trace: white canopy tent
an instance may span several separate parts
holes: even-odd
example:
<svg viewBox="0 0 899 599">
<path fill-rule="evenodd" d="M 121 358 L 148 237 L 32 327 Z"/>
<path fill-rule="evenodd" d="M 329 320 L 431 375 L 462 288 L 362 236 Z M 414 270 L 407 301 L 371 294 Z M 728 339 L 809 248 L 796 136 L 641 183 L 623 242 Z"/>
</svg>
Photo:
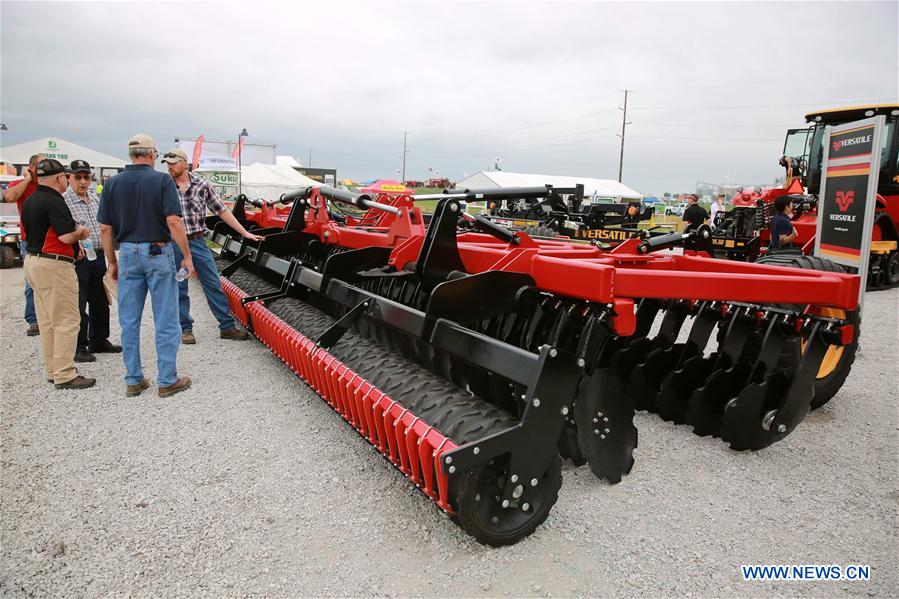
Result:
<svg viewBox="0 0 899 599">
<path fill-rule="evenodd" d="M 247 197 L 255 199 L 277 200 L 282 194 L 306 187 L 318 187 L 322 184 L 309 178 L 287 165 L 270 165 L 259 163 L 241 168 L 241 185 L 242 191 Z"/>
<path fill-rule="evenodd" d="M 114 173 L 104 171 L 117 171 L 127 166 L 125 161 L 83 146 L 55 137 L 45 137 L 31 141 L 4 147 L 0 151 L 0 160 L 19 167 L 27 165 L 30 157 L 36 154 L 41 154 L 48 158 L 53 158 L 67 165 L 72 161 L 78 159 L 87 161 L 94 170 L 97 175 Z"/>
<path fill-rule="evenodd" d="M 585 189 L 585 198 L 589 201 L 594 198 L 598 201 L 623 201 L 642 200 L 643 195 L 618 181 L 585 177 L 517 173 L 502 171 L 480 171 L 456 183 L 456 189 L 490 189 L 514 187 L 536 187 L 546 185 L 564 188 L 573 187 L 577 184 L 583 184 Z"/>
</svg>

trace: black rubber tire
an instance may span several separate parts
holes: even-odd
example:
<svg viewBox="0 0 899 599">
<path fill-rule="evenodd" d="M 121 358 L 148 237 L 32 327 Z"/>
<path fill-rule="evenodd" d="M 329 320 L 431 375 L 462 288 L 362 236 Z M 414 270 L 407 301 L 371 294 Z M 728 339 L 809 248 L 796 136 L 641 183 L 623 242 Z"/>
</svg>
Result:
<svg viewBox="0 0 899 599">
<path fill-rule="evenodd" d="M 526 228 L 522 231 L 530 236 L 543 237 L 556 237 L 560 235 L 557 231 L 547 226 L 539 225 L 541 226 L 534 226 Z"/>
<path fill-rule="evenodd" d="M 13 267 L 16 263 L 17 255 L 13 248 L 9 246 L 4 245 L 0 247 L 0 269 L 5 269 Z"/>
<path fill-rule="evenodd" d="M 494 465 L 487 464 L 470 469 L 461 475 L 455 496 L 456 514 L 459 525 L 479 542 L 495 547 L 511 545 L 528 536 L 545 521 L 558 498 L 558 493 L 562 483 L 561 458 L 555 454 L 546 472 L 535 488 L 526 483 L 522 483 L 526 489 L 521 499 L 531 501 L 529 511 L 525 512 L 517 505 L 505 508 L 495 505 L 495 497 L 485 497 L 484 493 L 492 493 L 491 488 L 498 492 L 498 486 L 491 484 L 496 478 L 496 470 L 506 469 L 505 475 L 508 475 L 507 458 L 497 458 Z M 496 530 L 489 520 L 489 514 L 499 514 L 505 516 L 507 525 L 512 520 L 510 528 L 503 530 Z"/>
<path fill-rule="evenodd" d="M 888 287 L 899 285 L 899 251 L 893 251 L 886 262 L 886 265 L 884 269 L 885 273 L 885 286 Z"/>
<path fill-rule="evenodd" d="M 846 320 L 854 326 L 854 337 L 851 343 L 845 346 L 839 361 L 829 374 L 816 380 L 814 385 L 815 393 L 811 403 L 811 409 L 817 409 L 830 401 L 843 385 L 850 372 L 857 352 L 860 331 L 859 312 L 855 311 L 846 311 Z M 844 273 L 845 271 L 841 265 L 819 257 L 776 254 L 759 259 L 756 263 L 820 271 Z M 789 309 L 804 310 L 802 306 L 786 305 Z"/>
</svg>

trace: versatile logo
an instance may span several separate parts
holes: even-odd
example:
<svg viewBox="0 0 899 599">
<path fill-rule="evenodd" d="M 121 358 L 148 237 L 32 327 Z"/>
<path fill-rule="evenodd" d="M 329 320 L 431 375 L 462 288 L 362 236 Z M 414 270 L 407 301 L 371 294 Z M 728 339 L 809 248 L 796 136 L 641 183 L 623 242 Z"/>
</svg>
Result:
<svg viewBox="0 0 899 599">
<path fill-rule="evenodd" d="M 836 202 L 840 211 L 845 213 L 854 202 L 854 190 L 846 191 L 839 191 L 839 189 L 836 193 Z"/>
<path fill-rule="evenodd" d="M 833 149 L 834 153 L 835 152 L 839 151 L 842 146 L 842 141 L 837 140 L 839 141 L 833 141 L 832 145 Z"/>
<path fill-rule="evenodd" d="M 623 241 L 639 235 L 639 231 L 630 231 L 618 229 L 586 229 L 575 231 L 575 238 L 619 241 Z"/>
</svg>

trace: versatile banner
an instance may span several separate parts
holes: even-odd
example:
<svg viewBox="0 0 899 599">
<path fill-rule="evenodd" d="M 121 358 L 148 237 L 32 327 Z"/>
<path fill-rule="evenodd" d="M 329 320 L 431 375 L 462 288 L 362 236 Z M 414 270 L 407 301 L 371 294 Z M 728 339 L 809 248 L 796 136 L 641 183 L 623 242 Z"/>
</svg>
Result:
<svg viewBox="0 0 899 599">
<path fill-rule="evenodd" d="M 824 141 L 823 173 L 818 205 L 818 231 L 815 243 L 815 254 L 846 266 L 856 268 L 862 279 L 861 291 L 864 292 L 867 273 L 881 154 L 881 141 L 885 117 L 877 116 L 872 118 L 827 128 Z"/>
</svg>

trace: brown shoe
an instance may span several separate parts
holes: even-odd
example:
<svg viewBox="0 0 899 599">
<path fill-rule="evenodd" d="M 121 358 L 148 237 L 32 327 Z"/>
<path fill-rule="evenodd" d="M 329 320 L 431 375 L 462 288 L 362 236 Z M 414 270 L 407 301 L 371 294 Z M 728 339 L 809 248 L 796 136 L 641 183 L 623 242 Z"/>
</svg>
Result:
<svg viewBox="0 0 899 599">
<path fill-rule="evenodd" d="M 93 378 L 89 378 L 79 375 L 72 379 L 64 383 L 55 384 L 56 389 L 85 389 L 94 386 L 96 380 Z"/>
<path fill-rule="evenodd" d="M 30 325 L 26 331 L 26 335 L 29 336 L 35 336 L 40 335 L 40 332 L 39 325 L 35 324 L 34 325 Z"/>
<path fill-rule="evenodd" d="M 146 389 L 150 386 L 146 379 L 142 379 L 141 383 L 135 384 L 131 384 L 127 385 L 126 392 L 126 397 L 135 397 L 140 395 L 142 391 Z"/>
<path fill-rule="evenodd" d="M 181 336 L 181 344 L 196 344 L 196 340 L 192 332 L 193 331 L 184 331 Z"/>
<path fill-rule="evenodd" d="M 220 332 L 220 338 L 230 340 L 244 340 L 248 339 L 248 334 L 246 331 L 239 329 L 235 327 Z"/>
<path fill-rule="evenodd" d="M 159 397 L 169 397 L 190 387 L 191 383 L 191 379 L 187 376 L 178 378 L 176 382 L 170 386 L 162 387 L 163 386 L 158 387 L 158 393 Z"/>
</svg>

